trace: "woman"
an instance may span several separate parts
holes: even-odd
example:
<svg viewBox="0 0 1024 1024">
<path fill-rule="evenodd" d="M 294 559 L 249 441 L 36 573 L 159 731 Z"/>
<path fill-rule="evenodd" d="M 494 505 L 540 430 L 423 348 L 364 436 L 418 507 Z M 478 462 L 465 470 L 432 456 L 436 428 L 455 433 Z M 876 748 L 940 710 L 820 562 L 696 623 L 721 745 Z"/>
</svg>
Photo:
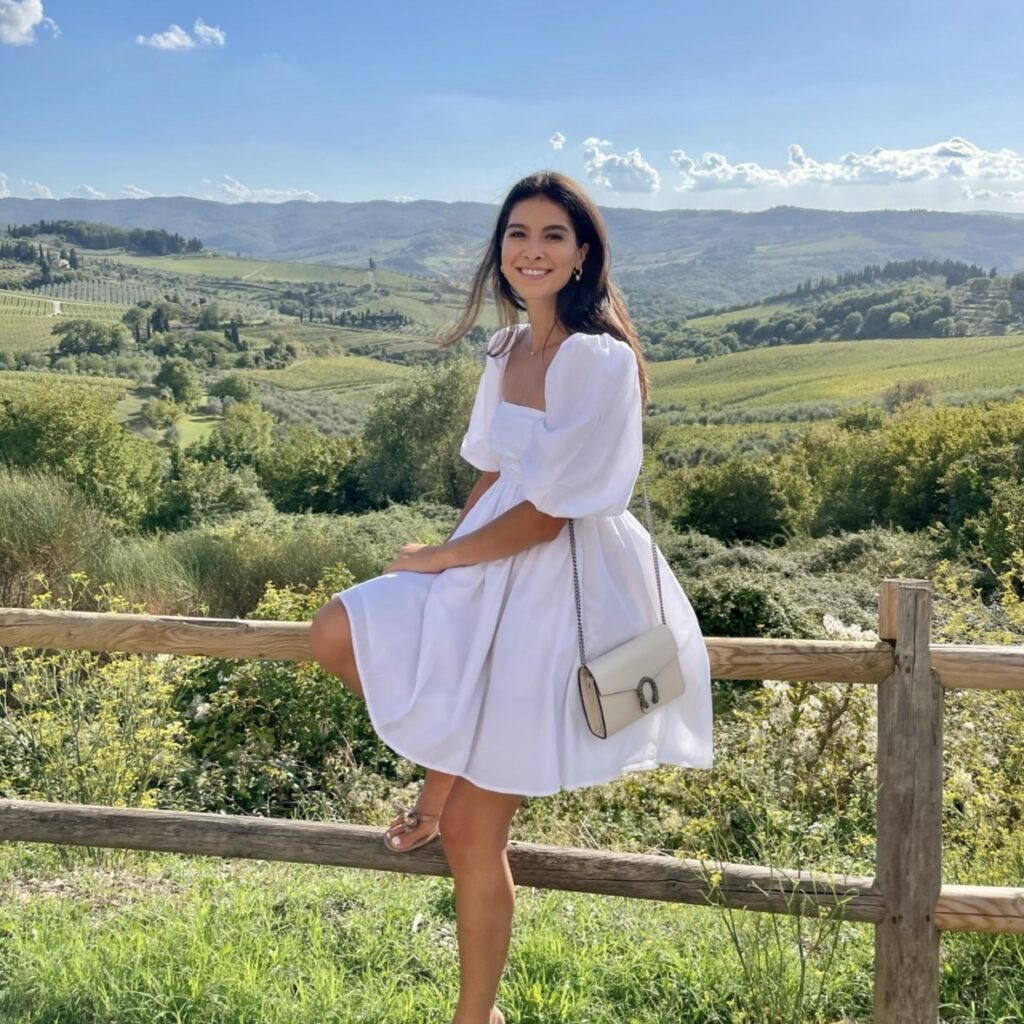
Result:
<svg viewBox="0 0 1024 1024">
<path fill-rule="evenodd" d="M 335 594 L 311 623 L 310 642 L 316 660 L 365 700 L 376 732 L 396 752 L 428 769 L 414 808 L 403 808 L 384 836 L 390 850 L 403 853 L 440 836 L 454 878 L 461 979 L 454 1024 L 504 1024 L 494 1001 L 509 945 L 515 894 L 505 852 L 512 818 L 524 798 L 595 784 L 663 763 L 711 767 L 711 703 L 706 651 L 692 607 L 658 552 L 665 615 L 678 646 L 685 694 L 604 740 L 595 738 L 587 728 L 576 680 L 579 659 L 567 518 L 575 518 L 585 638 L 592 656 L 615 646 L 660 621 L 650 536 L 626 508 L 643 459 L 641 420 L 649 386 L 643 357 L 620 295 L 609 278 L 607 237 L 597 208 L 574 181 L 556 172 L 539 172 L 517 183 L 505 200 L 461 320 L 440 343 L 453 345 L 475 324 L 487 286 L 492 287 L 506 328 L 494 334 L 460 454 L 480 472 L 453 531 L 440 545 L 405 544 L 381 575 Z"/>
</svg>

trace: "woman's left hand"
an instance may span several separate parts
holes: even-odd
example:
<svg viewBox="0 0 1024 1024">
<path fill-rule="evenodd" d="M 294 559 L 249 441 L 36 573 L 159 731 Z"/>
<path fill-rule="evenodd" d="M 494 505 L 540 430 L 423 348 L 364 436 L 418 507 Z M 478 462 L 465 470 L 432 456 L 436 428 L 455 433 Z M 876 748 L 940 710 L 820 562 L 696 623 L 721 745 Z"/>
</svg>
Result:
<svg viewBox="0 0 1024 1024">
<path fill-rule="evenodd" d="M 412 543 L 408 543 L 401 546 L 399 556 L 382 569 L 382 574 L 397 571 L 409 571 L 425 573 L 438 573 L 449 567 L 444 563 L 442 545 L 432 545 Z"/>
</svg>

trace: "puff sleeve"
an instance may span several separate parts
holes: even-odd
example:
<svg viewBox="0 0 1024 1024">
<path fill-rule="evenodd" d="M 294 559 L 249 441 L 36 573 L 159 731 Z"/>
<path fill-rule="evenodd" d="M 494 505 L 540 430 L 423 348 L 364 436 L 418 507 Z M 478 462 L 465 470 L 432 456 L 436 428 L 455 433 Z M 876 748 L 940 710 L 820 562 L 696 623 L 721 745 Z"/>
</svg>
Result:
<svg viewBox="0 0 1024 1024">
<path fill-rule="evenodd" d="M 479 382 L 467 430 L 461 443 L 460 456 L 480 471 L 498 472 L 499 462 L 489 440 L 490 424 L 499 402 L 500 376 L 500 357 L 486 356 L 484 370 Z"/>
<path fill-rule="evenodd" d="M 640 469 L 643 453 L 641 395 L 635 354 L 628 344 L 606 334 L 582 336 L 554 360 L 549 375 L 545 417 L 537 421 L 521 457 L 522 495 L 539 510 L 551 516 L 570 518 L 613 516 L 625 513 Z M 552 368 L 558 371 L 550 380 Z"/>
</svg>

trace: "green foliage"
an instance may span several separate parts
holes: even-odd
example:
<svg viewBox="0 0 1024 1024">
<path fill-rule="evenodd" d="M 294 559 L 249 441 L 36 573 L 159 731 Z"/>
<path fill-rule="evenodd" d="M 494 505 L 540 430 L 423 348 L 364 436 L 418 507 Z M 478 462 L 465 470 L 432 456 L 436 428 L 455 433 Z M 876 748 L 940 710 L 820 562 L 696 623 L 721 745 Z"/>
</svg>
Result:
<svg viewBox="0 0 1024 1024">
<path fill-rule="evenodd" d="M 115 420 L 109 402 L 92 390 L 45 382 L 19 390 L 8 398 L 0 398 L 0 458 L 12 467 L 41 467 L 76 485 L 98 507 L 118 523 L 135 528 L 155 507 L 162 467 L 162 455 L 156 447 L 125 432 Z"/>
<path fill-rule="evenodd" d="M 127 346 L 128 337 L 121 325 L 116 323 L 105 323 L 94 319 L 71 318 L 61 320 L 52 329 L 52 334 L 60 339 L 57 350 L 60 355 L 79 355 L 90 354 L 105 355 L 121 353 Z"/>
<path fill-rule="evenodd" d="M 141 414 L 143 418 L 150 427 L 156 430 L 164 429 L 179 421 L 183 415 L 183 410 L 176 402 L 163 399 L 151 399 L 142 404 Z"/>
<path fill-rule="evenodd" d="M 327 437 L 308 425 L 288 425 L 278 433 L 271 447 L 259 455 L 257 465 L 259 482 L 278 510 L 285 512 L 346 512 L 359 511 L 368 507 L 360 468 L 364 457 L 364 447 L 361 437 L 338 438 Z"/>
<path fill-rule="evenodd" d="M 224 519 L 243 512 L 268 512 L 271 504 L 260 488 L 255 472 L 249 465 L 233 469 L 220 459 L 201 463 L 174 449 L 172 454 L 170 475 L 161 488 L 159 507 L 145 524 L 151 528 L 178 530 Z"/>
<path fill-rule="evenodd" d="M 787 465 L 770 459 L 756 459 L 739 457 L 716 465 L 706 465 L 676 472 L 673 517 L 673 525 L 679 529 L 692 529 L 726 541 L 751 540 L 773 543 L 799 524 L 801 508 L 807 501 L 806 486 L 799 476 L 787 471 Z"/>
<path fill-rule="evenodd" d="M 0 607 L 26 607 L 40 590 L 40 579 L 48 579 L 58 598 L 67 597 L 71 584 L 71 573 L 91 570 L 111 549 L 114 533 L 111 522 L 76 486 L 40 467 L 13 469 L 0 465 Z"/>
<path fill-rule="evenodd" d="M 252 384 L 244 377 L 239 374 L 228 374 L 217 381 L 210 389 L 210 395 L 222 398 L 230 397 L 239 402 L 247 402 L 252 401 L 254 394 Z"/>
<path fill-rule="evenodd" d="M 455 358 L 440 366 L 424 369 L 409 383 L 396 384 L 381 390 L 375 398 L 364 431 L 365 451 L 362 470 L 369 501 L 379 505 L 389 501 L 404 502 L 418 497 L 458 506 L 462 504 L 478 473 L 462 459 L 459 452 L 479 378 L 479 369 L 470 360 Z"/>
<path fill-rule="evenodd" d="M 113 806 L 166 806 L 173 801 L 174 782 L 182 768 L 184 732 L 172 709 L 178 680 L 188 660 L 76 651 L 33 651 L 26 648 L 0 649 L 0 663 L 4 684 L 0 697 L 0 788 L 6 797 Z M 69 610 L 77 603 L 75 595 L 56 602 L 48 591 L 35 596 L 31 607 L 53 610 Z M 98 604 L 100 612 L 137 612 L 111 593 L 102 591 Z M 83 590 L 89 585 L 84 574 L 73 574 L 73 582 Z"/>
<path fill-rule="evenodd" d="M 312 794 L 338 807 L 345 806 L 347 790 L 359 786 L 360 769 L 391 778 L 408 779 L 410 769 L 376 737 L 361 701 L 350 693 L 340 681 L 310 661 L 296 664 L 261 660 L 236 661 L 206 659 L 188 673 L 181 706 L 188 720 L 192 766 L 182 781 L 193 806 L 241 813 L 288 814 Z M 270 584 L 251 616 L 258 619 L 308 622 L 332 593 L 354 583 L 348 569 L 334 565 L 313 590 L 279 589 Z"/>
<path fill-rule="evenodd" d="M 237 470 L 244 466 L 255 467 L 270 450 L 273 442 L 274 417 L 259 406 L 248 402 L 234 402 L 226 405 L 223 415 L 207 438 L 188 447 L 187 455 L 203 463 L 219 460 L 232 469 Z"/>
<path fill-rule="evenodd" d="M 187 409 L 195 408 L 202 396 L 202 387 L 193 368 L 184 358 L 170 358 L 165 361 L 154 379 L 154 384 L 158 387 L 167 387 L 171 392 L 175 401 Z"/>
</svg>

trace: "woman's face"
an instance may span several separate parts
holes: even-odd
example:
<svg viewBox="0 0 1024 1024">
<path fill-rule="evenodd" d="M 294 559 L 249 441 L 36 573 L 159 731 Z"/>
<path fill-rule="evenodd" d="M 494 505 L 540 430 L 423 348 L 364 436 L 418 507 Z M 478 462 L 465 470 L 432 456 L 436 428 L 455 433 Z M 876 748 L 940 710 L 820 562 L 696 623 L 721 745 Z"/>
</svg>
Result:
<svg viewBox="0 0 1024 1024">
<path fill-rule="evenodd" d="M 510 285 L 523 299 L 537 299 L 556 295 L 570 279 L 576 267 L 582 265 L 589 247 L 586 243 L 578 247 L 568 214 L 560 205 L 544 196 L 538 195 L 520 201 L 512 207 L 501 243 L 501 270 Z"/>
</svg>

